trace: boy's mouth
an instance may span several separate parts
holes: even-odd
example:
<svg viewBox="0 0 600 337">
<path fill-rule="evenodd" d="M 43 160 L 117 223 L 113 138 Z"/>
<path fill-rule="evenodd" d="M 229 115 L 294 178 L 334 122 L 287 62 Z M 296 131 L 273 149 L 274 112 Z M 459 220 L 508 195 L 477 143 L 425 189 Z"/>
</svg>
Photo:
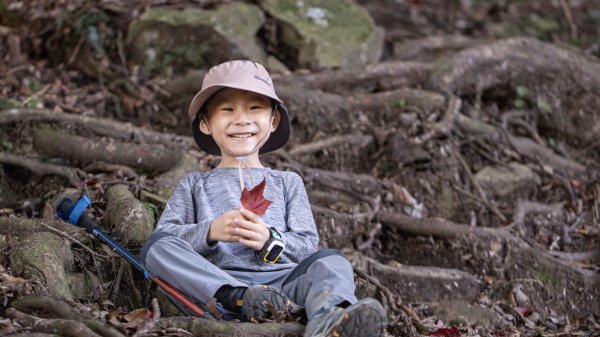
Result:
<svg viewBox="0 0 600 337">
<path fill-rule="evenodd" d="M 251 137 L 255 135 L 254 133 L 235 133 L 228 136 L 237 139 L 246 139 Z"/>
</svg>

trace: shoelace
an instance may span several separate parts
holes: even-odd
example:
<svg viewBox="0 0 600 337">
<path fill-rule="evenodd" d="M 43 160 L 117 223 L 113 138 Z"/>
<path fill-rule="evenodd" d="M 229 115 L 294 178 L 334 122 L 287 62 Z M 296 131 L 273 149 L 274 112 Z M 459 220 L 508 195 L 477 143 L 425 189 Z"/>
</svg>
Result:
<svg viewBox="0 0 600 337">
<path fill-rule="evenodd" d="M 251 185 L 255 187 L 254 183 L 252 173 L 250 169 L 245 163 L 245 162 L 247 158 L 246 156 L 239 156 L 235 158 L 237 159 L 239 163 L 238 169 L 240 186 L 241 190 L 243 191 L 245 187 L 244 177 L 243 172 L 243 168 L 247 168 L 246 169 L 250 178 Z"/>
</svg>

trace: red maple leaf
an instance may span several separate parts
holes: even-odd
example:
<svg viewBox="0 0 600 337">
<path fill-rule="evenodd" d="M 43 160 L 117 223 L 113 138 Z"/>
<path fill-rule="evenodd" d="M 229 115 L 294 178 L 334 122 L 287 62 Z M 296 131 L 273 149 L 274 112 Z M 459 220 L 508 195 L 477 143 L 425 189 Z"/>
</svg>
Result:
<svg viewBox="0 0 600 337">
<path fill-rule="evenodd" d="M 240 201 L 243 207 L 248 210 L 260 216 L 265 214 L 268 208 L 271 203 L 271 201 L 264 198 L 263 193 L 266 185 L 266 181 L 263 177 L 263 181 L 252 189 L 248 191 L 247 188 L 244 188 L 241 195 Z"/>
<path fill-rule="evenodd" d="M 452 326 L 449 328 L 439 328 L 438 330 L 429 333 L 429 336 L 440 337 L 460 337 L 460 333 L 456 326 Z"/>
</svg>

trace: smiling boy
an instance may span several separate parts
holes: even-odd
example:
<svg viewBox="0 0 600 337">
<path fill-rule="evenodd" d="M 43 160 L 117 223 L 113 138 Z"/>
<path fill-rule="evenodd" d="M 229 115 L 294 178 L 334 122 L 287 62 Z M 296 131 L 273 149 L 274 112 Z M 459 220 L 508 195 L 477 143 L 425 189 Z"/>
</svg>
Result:
<svg viewBox="0 0 600 337">
<path fill-rule="evenodd" d="M 305 308 L 308 322 L 304 336 L 382 336 L 386 325 L 385 311 L 376 299 L 356 299 L 352 265 L 340 252 L 329 249 L 318 250 L 318 234 L 301 176 L 291 172 L 273 170 L 262 165 L 259 155 L 281 148 L 289 140 L 290 128 L 288 112 L 275 92 L 271 78 L 262 65 L 249 61 L 230 61 L 211 68 L 205 77 L 200 91 L 193 99 L 189 109 L 194 140 L 204 152 L 222 157 L 217 167 L 207 172 L 192 172 L 181 179 L 168 202 L 153 234 L 146 242 L 141 253 L 143 262 L 149 271 L 168 282 L 201 304 L 207 304 L 213 297 L 217 300 L 223 312 L 248 321 L 270 317 L 271 309 L 286 310 L 291 300 Z M 243 187 L 250 189 L 265 179 L 264 197 L 271 202 L 262 217 L 239 206 Z"/>
</svg>

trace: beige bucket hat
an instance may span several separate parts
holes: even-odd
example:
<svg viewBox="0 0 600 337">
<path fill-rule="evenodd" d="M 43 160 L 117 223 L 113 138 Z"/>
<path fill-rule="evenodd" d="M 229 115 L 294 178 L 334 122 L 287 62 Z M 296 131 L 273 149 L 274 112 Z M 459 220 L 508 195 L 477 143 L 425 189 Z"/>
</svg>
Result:
<svg viewBox="0 0 600 337">
<path fill-rule="evenodd" d="M 283 103 L 276 94 L 272 80 L 265 68 L 260 64 L 255 62 L 244 60 L 236 60 L 220 64 L 211 68 L 204 78 L 201 89 L 195 96 L 190 104 L 189 115 L 192 120 L 192 131 L 193 137 L 198 146 L 207 153 L 219 156 L 221 152 L 218 146 L 211 136 L 203 134 L 199 129 L 199 125 L 200 119 L 199 112 L 202 107 L 211 96 L 221 89 L 226 87 L 250 91 L 269 97 L 276 102 L 275 108 L 279 109 L 281 115 L 281 119 L 278 127 L 270 136 L 264 145 L 260 148 L 259 153 L 262 154 L 276 150 L 285 145 L 289 139 L 290 131 L 289 114 Z"/>
</svg>

